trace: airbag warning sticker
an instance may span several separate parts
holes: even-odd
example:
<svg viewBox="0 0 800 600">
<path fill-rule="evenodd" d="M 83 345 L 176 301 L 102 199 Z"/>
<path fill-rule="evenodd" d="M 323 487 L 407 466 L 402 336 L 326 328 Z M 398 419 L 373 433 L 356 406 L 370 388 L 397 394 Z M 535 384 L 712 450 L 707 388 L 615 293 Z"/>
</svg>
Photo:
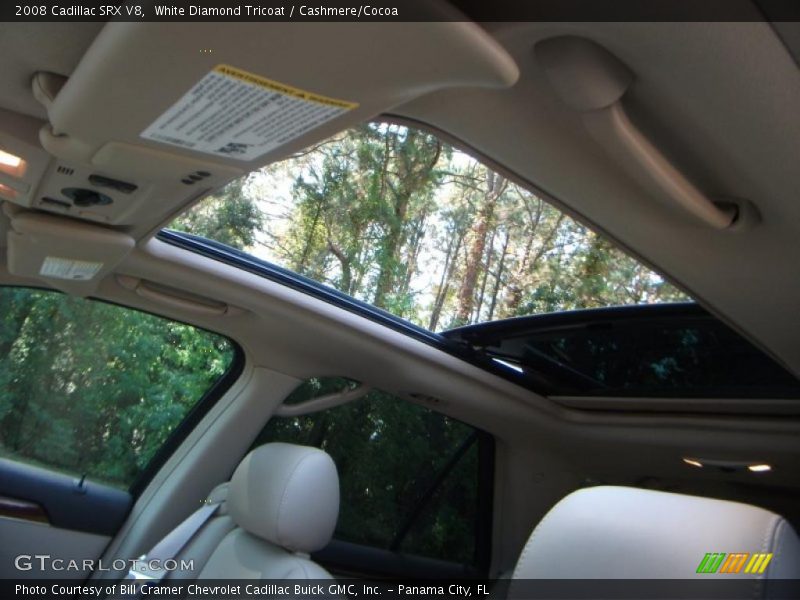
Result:
<svg viewBox="0 0 800 600">
<path fill-rule="evenodd" d="M 246 161 L 252 160 L 357 107 L 357 103 L 334 99 L 291 87 L 227 65 L 218 65 L 142 133 L 143 138 L 209 154 Z"/>
<path fill-rule="evenodd" d="M 96 275 L 103 266 L 102 262 L 90 262 L 58 257 L 47 256 L 44 261 L 40 269 L 40 275 L 59 279 L 82 280 L 90 280 Z"/>
</svg>

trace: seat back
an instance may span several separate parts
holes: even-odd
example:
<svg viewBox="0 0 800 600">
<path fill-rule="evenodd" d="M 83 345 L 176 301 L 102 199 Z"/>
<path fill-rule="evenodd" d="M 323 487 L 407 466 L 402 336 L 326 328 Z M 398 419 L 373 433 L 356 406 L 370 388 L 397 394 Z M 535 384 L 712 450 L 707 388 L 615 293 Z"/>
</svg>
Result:
<svg viewBox="0 0 800 600">
<path fill-rule="evenodd" d="M 656 491 L 610 486 L 602 486 L 580 490 L 569 495 L 552 508 L 533 531 L 519 559 L 513 575 L 513 579 L 689 579 L 722 572 L 726 577 L 788 579 L 800 577 L 800 540 L 791 525 L 782 517 L 763 509 L 739 503 Z"/>
</svg>

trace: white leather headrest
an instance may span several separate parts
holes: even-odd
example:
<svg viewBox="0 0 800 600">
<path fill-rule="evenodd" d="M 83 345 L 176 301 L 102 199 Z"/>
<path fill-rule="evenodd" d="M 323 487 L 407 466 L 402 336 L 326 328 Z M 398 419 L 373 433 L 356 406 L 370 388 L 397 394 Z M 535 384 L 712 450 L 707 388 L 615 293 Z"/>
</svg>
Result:
<svg viewBox="0 0 800 600">
<path fill-rule="evenodd" d="M 329 542 L 337 522 L 339 507 L 339 484 L 336 466 L 328 454 L 315 448 L 282 443 L 270 443 L 253 450 L 241 462 L 231 479 L 227 502 L 229 514 L 240 527 L 250 533 L 289 550 L 308 553 L 321 549 Z"/>
<path fill-rule="evenodd" d="M 532 533 L 520 557 L 513 575 L 514 579 L 687 579 L 709 575 L 695 573 L 706 553 L 774 553 L 763 575 L 744 574 L 742 569 L 736 577 L 797 578 L 800 574 L 800 539 L 785 519 L 764 509 L 733 502 L 632 488 L 604 486 L 580 490 L 569 495 L 552 508 Z"/>
</svg>

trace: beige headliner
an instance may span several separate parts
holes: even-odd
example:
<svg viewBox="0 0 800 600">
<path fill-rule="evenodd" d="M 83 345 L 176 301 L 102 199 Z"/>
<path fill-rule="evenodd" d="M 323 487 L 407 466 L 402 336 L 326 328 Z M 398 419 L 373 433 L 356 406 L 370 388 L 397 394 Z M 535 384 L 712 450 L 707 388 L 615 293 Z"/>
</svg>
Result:
<svg viewBox="0 0 800 600">
<path fill-rule="evenodd" d="M 800 73 L 771 29 L 763 23 L 597 24 L 496 24 L 486 27 L 519 65 L 520 81 L 509 89 L 458 89 L 435 92 L 390 110 L 394 114 L 427 123 L 468 144 L 610 235 L 681 285 L 710 308 L 751 336 L 796 372 L 800 372 L 800 321 L 795 317 L 800 301 L 797 242 L 800 231 L 800 171 L 796 164 L 800 151 Z M 110 275 L 102 281 L 94 295 L 201 325 L 233 337 L 244 347 L 250 367 L 263 367 L 296 378 L 328 374 L 348 376 L 405 396 L 412 391 L 440 399 L 435 408 L 495 433 L 498 442 L 494 565 L 500 570 L 512 564 L 531 524 L 560 496 L 587 480 L 627 483 L 686 481 L 686 489 L 771 503 L 755 488 L 746 493 L 741 485 L 755 481 L 800 489 L 800 424 L 793 419 L 640 414 L 633 411 L 593 412 L 561 406 L 379 325 L 272 282 L 137 234 L 138 244 L 115 272 L 172 286 L 244 309 L 241 313 L 223 317 L 197 315 L 142 298 Z M 532 47 L 537 40 L 564 33 L 580 34 L 602 43 L 635 70 L 638 79 L 628 106 L 640 124 L 696 182 L 716 195 L 746 197 L 757 205 L 764 221 L 750 231 L 733 233 L 710 230 L 648 196 L 583 130 L 576 116 L 558 102 L 534 61 Z M 47 30 L 5 25 L 0 33 L 0 71 L 13 76 L 0 90 L 0 107 L 43 119 L 44 114 L 27 91 L 31 72 L 43 70 L 69 75 L 98 28 L 47 25 Z M 687 471 L 679 458 L 686 455 L 772 462 L 775 471 L 756 480 L 750 475 Z M 11 275 L 2 267 L 0 282 L 42 286 L 42 280 Z M 0 234 L 9 220 L 0 214 Z"/>
</svg>

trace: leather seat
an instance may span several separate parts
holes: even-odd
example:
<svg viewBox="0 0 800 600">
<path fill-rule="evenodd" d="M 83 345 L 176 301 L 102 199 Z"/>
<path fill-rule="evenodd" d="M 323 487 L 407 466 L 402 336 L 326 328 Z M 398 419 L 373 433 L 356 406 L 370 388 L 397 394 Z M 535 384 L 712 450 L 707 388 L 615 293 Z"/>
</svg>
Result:
<svg viewBox="0 0 800 600">
<path fill-rule="evenodd" d="M 720 574 L 726 557 L 733 553 L 748 553 L 738 573 L 725 572 L 724 577 L 748 578 L 791 579 L 800 577 L 800 539 L 790 524 L 782 517 L 766 510 L 741 503 L 655 491 L 621 487 L 603 486 L 579 490 L 567 496 L 552 508 L 533 531 L 519 559 L 513 574 L 513 579 L 688 579 L 698 577 L 709 578 L 709 573 L 697 573 L 706 553 L 726 553 L 715 573 Z M 773 554 L 763 574 L 744 572 L 753 555 L 761 553 Z"/>
<path fill-rule="evenodd" d="M 214 518 L 208 521 L 181 553 L 179 559 L 195 561 L 193 571 L 173 571 L 170 579 L 326 579 L 332 578 L 327 571 L 309 559 L 309 553 L 323 548 L 330 540 L 337 522 L 339 506 L 339 483 L 335 464 L 328 454 L 315 448 L 282 443 L 270 443 L 253 450 L 239 464 L 229 484 L 222 484 L 213 490 L 208 501 L 218 502 L 224 499 Z"/>
</svg>

